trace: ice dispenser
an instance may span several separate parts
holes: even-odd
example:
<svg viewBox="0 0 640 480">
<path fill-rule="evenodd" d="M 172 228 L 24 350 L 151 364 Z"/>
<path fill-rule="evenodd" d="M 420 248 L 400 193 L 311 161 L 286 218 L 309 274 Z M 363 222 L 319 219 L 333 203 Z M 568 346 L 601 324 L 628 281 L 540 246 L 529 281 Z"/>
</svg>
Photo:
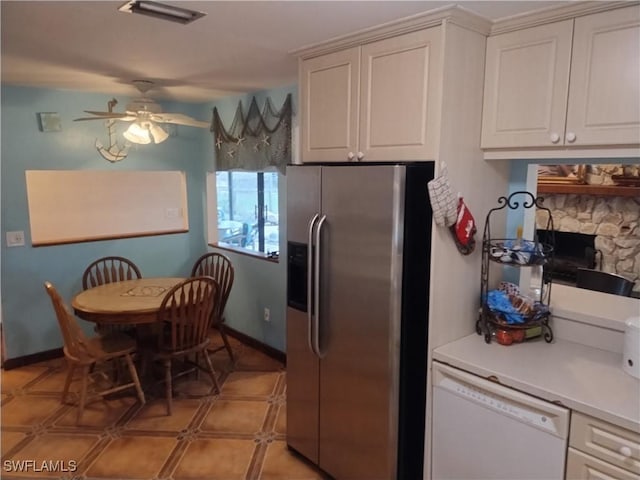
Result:
<svg viewBox="0 0 640 480">
<path fill-rule="evenodd" d="M 287 268 L 288 272 L 287 279 L 287 298 L 288 306 L 306 312 L 307 310 L 307 261 L 308 245 L 295 242 L 288 242 L 287 249 Z"/>
</svg>

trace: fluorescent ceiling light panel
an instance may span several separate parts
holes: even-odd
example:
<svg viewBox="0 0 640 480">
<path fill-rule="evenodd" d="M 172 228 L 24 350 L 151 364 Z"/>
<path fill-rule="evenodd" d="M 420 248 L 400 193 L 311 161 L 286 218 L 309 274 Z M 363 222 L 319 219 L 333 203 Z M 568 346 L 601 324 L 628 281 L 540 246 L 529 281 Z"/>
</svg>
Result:
<svg viewBox="0 0 640 480">
<path fill-rule="evenodd" d="M 153 1 L 137 0 L 133 0 L 127 2 L 118 8 L 119 11 L 127 13 L 135 13 L 184 24 L 190 23 L 206 15 L 206 13 L 160 3 Z"/>
</svg>

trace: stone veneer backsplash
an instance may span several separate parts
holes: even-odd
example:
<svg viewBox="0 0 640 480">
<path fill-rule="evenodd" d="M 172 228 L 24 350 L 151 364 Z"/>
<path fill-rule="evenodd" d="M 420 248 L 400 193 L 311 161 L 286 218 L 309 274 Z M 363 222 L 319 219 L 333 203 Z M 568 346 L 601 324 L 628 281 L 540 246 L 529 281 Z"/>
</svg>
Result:
<svg viewBox="0 0 640 480">
<path fill-rule="evenodd" d="M 551 210 L 555 229 L 559 231 L 596 235 L 594 247 L 602 252 L 602 271 L 618 274 L 635 282 L 634 291 L 640 291 L 640 197 L 626 197 L 561 194 L 545 194 L 543 205 Z M 537 228 L 545 228 L 547 220 L 546 212 L 538 211 L 536 217 Z"/>
</svg>

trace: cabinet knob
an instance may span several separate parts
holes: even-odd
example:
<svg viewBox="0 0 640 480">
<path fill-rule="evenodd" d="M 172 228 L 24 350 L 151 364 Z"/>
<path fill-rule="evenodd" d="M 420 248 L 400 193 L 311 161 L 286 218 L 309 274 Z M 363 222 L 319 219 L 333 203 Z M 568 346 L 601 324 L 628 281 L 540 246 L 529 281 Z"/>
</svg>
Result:
<svg viewBox="0 0 640 480">
<path fill-rule="evenodd" d="M 364 157 L 364 153 L 360 151 L 359 151 L 357 155 L 358 160 L 362 160 Z"/>
<path fill-rule="evenodd" d="M 632 453 L 631 448 L 627 446 L 621 446 L 619 449 L 619 453 L 623 456 L 629 458 L 627 457 L 631 457 Z"/>
<path fill-rule="evenodd" d="M 560 138 L 559 134 L 555 133 L 552 133 L 550 136 L 550 138 L 551 142 L 555 144 L 559 142 Z"/>
<path fill-rule="evenodd" d="M 347 156 L 348 160 L 353 160 L 353 159 L 355 156 L 353 152 L 349 152 Z"/>
<path fill-rule="evenodd" d="M 575 142 L 576 138 L 576 137 L 575 133 L 571 132 L 568 132 L 566 135 L 566 140 L 570 143 L 571 143 Z"/>
</svg>

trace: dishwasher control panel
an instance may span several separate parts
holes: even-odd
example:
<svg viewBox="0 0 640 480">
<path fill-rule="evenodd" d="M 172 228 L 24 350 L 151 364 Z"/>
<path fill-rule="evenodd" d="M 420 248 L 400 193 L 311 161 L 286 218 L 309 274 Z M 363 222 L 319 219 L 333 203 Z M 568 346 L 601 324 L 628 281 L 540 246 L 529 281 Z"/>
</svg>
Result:
<svg viewBox="0 0 640 480">
<path fill-rule="evenodd" d="M 435 370 L 434 388 L 442 388 L 470 401 L 557 436 L 562 437 L 566 436 L 568 432 L 568 409 L 531 396 L 454 368 L 439 364 Z"/>
<path fill-rule="evenodd" d="M 475 387 L 454 381 L 448 377 L 439 386 L 453 391 L 459 395 L 470 399 L 487 407 L 516 418 L 524 422 L 555 433 L 555 426 L 545 414 L 526 408 L 520 406 L 499 396 Z"/>
</svg>

